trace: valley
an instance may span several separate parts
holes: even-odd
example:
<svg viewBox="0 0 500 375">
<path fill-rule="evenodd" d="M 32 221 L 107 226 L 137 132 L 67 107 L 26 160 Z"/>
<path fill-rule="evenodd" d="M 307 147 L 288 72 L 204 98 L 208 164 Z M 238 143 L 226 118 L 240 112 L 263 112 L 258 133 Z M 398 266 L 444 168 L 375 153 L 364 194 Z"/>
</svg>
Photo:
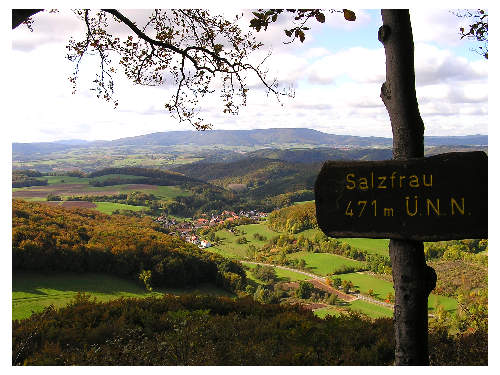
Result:
<svg viewBox="0 0 500 375">
<path fill-rule="evenodd" d="M 322 163 L 329 158 L 344 160 L 381 160 L 390 158 L 390 149 L 381 144 L 359 147 L 335 147 L 303 143 L 294 148 L 288 143 L 247 143 L 240 148 L 235 144 L 220 143 L 216 148 L 207 146 L 146 144 L 139 138 L 99 146 L 79 145 L 53 149 L 48 145 L 27 145 L 13 150 L 13 321 L 24 322 L 50 312 L 51 306 L 61 312 L 79 303 L 90 309 L 98 309 L 91 304 L 127 304 L 126 299 L 147 301 L 167 295 L 186 296 L 209 296 L 236 301 L 250 299 L 256 303 L 313 312 L 320 319 L 364 319 L 391 318 L 393 314 L 394 292 L 392 284 L 388 239 L 328 238 L 318 228 L 316 224 L 313 185 Z M 426 261 L 438 271 L 438 285 L 427 301 L 431 327 L 446 326 L 453 335 L 471 322 L 465 314 L 467 303 L 487 310 L 487 240 L 462 240 L 425 244 Z M 429 147 L 428 154 L 435 150 L 462 151 L 476 149 L 486 150 L 486 145 L 447 145 Z"/>
</svg>

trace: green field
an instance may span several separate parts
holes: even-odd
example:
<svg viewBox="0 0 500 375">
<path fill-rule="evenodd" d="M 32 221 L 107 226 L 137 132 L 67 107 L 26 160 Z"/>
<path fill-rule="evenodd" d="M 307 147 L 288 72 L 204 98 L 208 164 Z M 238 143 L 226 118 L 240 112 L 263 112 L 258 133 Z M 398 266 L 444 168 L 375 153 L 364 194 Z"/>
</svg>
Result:
<svg viewBox="0 0 500 375">
<path fill-rule="evenodd" d="M 339 277 L 343 280 L 351 280 L 355 288 L 360 290 L 361 293 L 366 294 L 370 288 L 373 290 L 377 299 L 385 299 L 390 292 L 394 296 L 394 291 L 393 284 L 387 281 L 379 279 L 371 275 L 362 273 L 349 273 L 347 274 L 337 275 L 334 277 Z M 456 311 L 457 305 L 457 301 L 453 298 L 431 294 L 428 300 L 429 311 L 432 313 L 435 309 L 437 305 L 441 305 L 446 310 L 450 312 Z"/>
<path fill-rule="evenodd" d="M 241 234 L 237 235 L 234 234 L 225 229 L 216 232 L 216 234 L 221 240 L 222 242 L 209 250 L 231 258 L 242 259 L 247 257 L 247 250 L 252 243 L 256 248 L 260 248 L 272 238 L 280 234 L 271 230 L 270 230 L 264 222 L 259 224 L 254 224 L 242 225 L 237 227 Z M 239 244 L 235 241 L 244 236 L 249 241 L 245 244 Z M 255 233 L 259 234 L 266 237 L 266 240 L 260 241 L 253 237 Z"/>
<path fill-rule="evenodd" d="M 99 301 L 104 301 L 121 297 L 144 297 L 154 295 L 162 295 L 163 293 L 182 294 L 190 293 L 232 296 L 228 293 L 211 285 L 201 285 L 197 288 L 177 289 L 160 289 L 148 294 L 140 283 L 108 275 L 91 273 L 87 274 L 40 274 L 23 272 L 12 275 L 12 319 L 21 319 L 30 316 L 32 312 L 39 312 L 51 304 L 57 308 L 62 307 L 72 300 L 78 292 L 85 292 L 90 294 Z"/>
<path fill-rule="evenodd" d="M 108 174 L 106 175 L 98 176 L 90 178 L 89 180 L 93 182 L 95 181 L 99 181 L 100 182 L 105 181 L 111 178 L 121 179 L 126 180 L 137 180 L 144 179 L 144 177 L 142 176 L 133 175 L 121 174 Z"/>
<path fill-rule="evenodd" d="M 112 214 L 113 211 L 118 210 L 122 210 L 141 211 L 147 209 L 147 207 L 145 206 L 137 206 L 118 203 L 108 202 L 93 202 L 97 205 L 95 209 L 103 213 L 108 214 Z"/>
<path fill-rule="evenodd" d="M 88 184 L 89 178 L 76 177 L 66 176 L 44 176 L 43 178 L 47 179 L 48 181 L 48 185 L 61 184 Z"/>
<path fill-rule="evenodd" d="M 353 247 L 363 250 L 365 250 L 370 254 L 377 254 L 387 256 L 389 256 L 389 249 L 388 247 L 389 243 L 389 239 L 382 239 L 360 238 L 338 238 L 338 240 L 347 243 Z"/>
<path fill-rule="evenodd" d="M 347 311 L 344 308 L 364 314 L 372 318 L 382 318 L 386 317 L 391 318 L 393 317 L 393 310 L 379 305 L 374 304 L 361 300 L 356 300 L 342 305 L 342 310 L 334 307 L 326 307 L 315 310 L 314 313 L 317 316 L 324 319 L 327 315 L 338 316 Z"/>
<path fill-rule="evenodd" d="M 349 266 L 358 267 L 363 265 L 365 263 L 362 262 L 346 258 L 337 255 L 326 253 L 312 253 L 303 251 L 295 253 L 289 255 L 290 258 L 295 259 L 304 259 L 306 263 L 306 267 L 311 270 L 311 272 L 315 274 L 324 276 L 337 270 L 345 266 Z"/>
<path fill-rule="evenodd" d="M 293 281 L 305 281 L 311 278 L 301 273 L 275 267 L 276 273 L 278 277 L 279 281 L 286 281 L 284 282 Z M 250 271 L 247 271 L 247 277 L 252 280 L 258 283 L 262 284 L 262 282 L 253 276 Z M 251 269 L 256 268 L 256 265 L 251 263 L 241 262 Z"/>
<path fill-rule="evenodd" d="M 370 254 L 377 254 L 387 256 L 389 255 L 388 245 L 389 243 L 389 239 L 382 239 L 360 238 L 337 238 L 341 241 L 347 243 L 353 247 L 366 251 Z M 296 234 L 298 235 L 302 235 L 309 239 L 313 239 L 317 236 L 323 233 L 320 229 L 309 229 Z"/>
<path fill-rule="evenodd" d="M 297 205 L 308 203 L 315 202 L 314 200 L 313 200 L 309 200 L 307 201 L 295 202 L 292 204 Z"/>
<path fill-rule="evenodd" d="M 338 316 L 342 315 L 342 312 L 332 307 L 325 307 L 323 308 L 322 308 L 314 310 L 314 314 L 319 317 L 322 318 L 324 318 L 329 315 L 334 316 Z"/>
<path fill-rule="evenodd" d="M 386 317 L 393 318 L 393 310 L 380 305 L 375 304 L 371 303 L 361 300 L 356 300 L 349 303 L 349 308 L 354 311 L 358 311 L 369 316 L 373 318 Z"/>
<path fill-rule="evenodd" d="M 431 313 L 436 310 L 436 307 L 441 306 L 447 311 L 452 313 L 456 311 L 457 310 L 457 306 L 458 304 L 456 299 L 444 296 L 432 294 L 429 297 L 428 302 L 428 306 L 429 310 Z"/>
<path fill-rule="evenodd" d="M 385 299 L 388 293 L 394 294 L 394 289 L 392 283 L 384 280 L 379 279 L 371 275 L 362 273 L 347 273 L 345 274 L 337 275 L 334 277 L 338 277 L 344 280 L 350 280 L 354 285 L 354 289 L 359 289 L 361 293 L 366 294 L 370 288 L 374 291 L 376 297 L 380 299 Z"/>
<path fill-rule="evenodd" d="M 188 196 L 192 195 L 192 193 L 177 186 L 158 186 L 153 189 L 145 191 L 146 192 L 152 194 L 161 199 L 166 200 L 171 200 L 178 196 Z"/>
</svg>

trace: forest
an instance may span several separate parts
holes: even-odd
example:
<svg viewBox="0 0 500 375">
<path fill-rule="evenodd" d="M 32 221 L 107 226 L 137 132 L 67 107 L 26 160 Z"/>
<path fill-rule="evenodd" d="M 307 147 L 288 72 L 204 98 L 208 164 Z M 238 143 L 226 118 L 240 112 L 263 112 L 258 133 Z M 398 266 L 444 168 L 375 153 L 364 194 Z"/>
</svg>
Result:
<svg viewBox="0 0 500 375">
<path fill-rule="evenodd" d="M 394 339 L 391 319 L 370 320 L 355 314 L 320 319 L 297 306 L 262 304 L 249 298 L 237 299 L 191 296 L 180 297 L 168 295 L 159 298 L 121 299 L 99 304 L 86 295 L 78 295 L 67 307 L 57 310 L 49 308 L 22 321 L 13 321 L 13 364 L 36 365 L 145 365 L 343 365 L 391 365 L 394 360 Z M 429 335 L 431 365 L 483 365 L 487 359 L 487 350 L 484 345 L 487 335 L 482 329 L 450 336 L 444 328 L 435 327 Z"/>
<path fill-rule="evenodd" d="M 215 254 L 203 252 L 195 246 L 175 237 L 162 233 L 152 220 L 145 217 L 139 218 L 117 215 L 109 216 L 92 210 L 78 209 L 67 209 L 14 200 L 13 205 L 12 249 L 12 265 L 14 273 L 21 270 L 46 273 L 61 272 L 102 272 L 137 280 L 141 271 L 151 271 L 150 282 L 152 286 L 181 286 L 194 285 L 204 282 L 210 282 L 233 291 L 245 288 L 245 273 L 239 264 Z"/>
</svg>

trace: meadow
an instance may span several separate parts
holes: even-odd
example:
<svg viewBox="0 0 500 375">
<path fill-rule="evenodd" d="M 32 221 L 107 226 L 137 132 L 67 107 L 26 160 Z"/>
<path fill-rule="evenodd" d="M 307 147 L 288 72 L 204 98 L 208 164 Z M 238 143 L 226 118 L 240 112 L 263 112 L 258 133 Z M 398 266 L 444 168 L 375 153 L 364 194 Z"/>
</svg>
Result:
<svg viewBox="0 0 500 375">
<path fill-rule="evenodd" d="M 256 248 L 260 248 L 272 238 L 277 236 L 280 234 L 272 230 L 264 223 L 257 224 L 252 224 L 242 225 L 237 227 L 239 235 L 237 235 L 228 231 L 227 229 L 223 229 L 216 232 L 215 235 L 220 238 L 220 242 L 209 250 L 228 257 L 238 259 L 245 259 L 248 255 L 248 249 L 250 245 L 254 245 Z M 242 237 L 245 237 L 248 242 L 244 244 L 237 243 L 238 238 Z M 265 237 L 265 240 L 259 240 L 254 237 L 255 234 L 259 234 Z"/>
<path fill-rule="evenodd" d="M 279 282 L 300 281 L 305 281 L 310 279 L 310 277 L 301 273 L 281 268 L 275 267 L 276 274 Z M 257 265 L 243 261 L 244 265 L 250 269 L 246 273 L 248 279 L 250 279 L 259 284 L 264 284 L 263 282 L 255 278 L 251 272 Z"/>
<path fill-rule="evenodd" d="M 111 214 L 115 211 L 118 210 L 129 210 L 138 212 L 144 210 L 148 209 L 147 208 L 146 206 L 137 206 L 118 203 L 110 202 L 95 202 L 97 211 L 107 214 Z"/>
<path fill-rule="evenodd" d="M 259 241 L 252 236 L 256 233 L 265 236 L 268 240 L 280 234 L 269 229 L 265 223 L 238 226 L 241 234 L 237 236 L 227 230 L 220 230 L 215 234 L 222 239 L 221 243 L 208 250 L 233 259 L 244 259 L 248 254 L 248 248 L 252 243 L 257 249 L 268 241 Z M 307 269 L 311 272 L 320 276 L 325 276 L 345 266 L 361 267 L 363 262 L 358 261 L 332 254 L 322 253 L 298 252 L 288 255 L 288 257 L 305 260 Z M 392 283 L 368 273 L 352 272 L 334 276 L 344 280 L 349 280 L 353 282 L 355 289 L 366 295 L 371 288 L 376 299 L 385 300 L 389 294 L 395 295 Z M 388 239 L 348 238 L 350 239 L 338 238 L 342 241 L 348 243 L 352 246 L 363 249 L 373 254 L 388 255 Z M 457 305 L 457 299 L 439 295 L 431 294 L 428 301 L 429 307 L 429 312 L 435 311 L 438 306 L 442 306 L 446 310 L 450 312 L 456 311 Z M 380 306 L 364 301 L 355 301 L 354 308 L 372 317 L 392 315 L 392 312 Z M 297 234 L 312 238 L 319 233 L 319 229 L 310 229 Z M 249 242 L 246 244 L 237 244 L 237 239 L 243 235 Z M 304 274 L 294 273 L 299 277 L 304 276 L 303 280 L 307 279 Z M 364 305 L 372 306 L 377 310 L 372 311 Z M 284 270 L 275 269 L 280 273 Z M 253 277 L 247 272 L 250 278 Z"/>
<path fill-rule="evenodd" d="M 361 250 L 365 250 L 370 254 L 376 254 L 385 256 L 389 256 L 389 248 L 388 250 L 389 239 L 382 239 L 360 238 L 337 238 L 337 239 L 350 245 Z M 309 229 L 299 233 L 298 235 L 302 235 L 307 238 L 312 239 L 318 236 L 323 236 L 321 229 Z"/>
<path fill-rule="evenodd" d="M 233 295 L 210 284 L 202 284 L 195 288 L 171 288 L 153 289 L 153 292 L 147 292 L 138 280 L 137 282 L 109 275 L 94 273 L 78 274 L 74 273 L 44 274 L 25 272 L 14 273 L 12 279 L 12 320 L 27 318 L 34 312 L 39 312 L 51 305 L 57 308 L 65 306 L 73 299 L 78 292 L 84 292 L 96 298 L 97 301 L 106 301 L 123 297 L 145 297 L 155 295 L 162 295 L 166 293 L 178 295 L 191 293 L 233 297 Z"/>
<path fill-rule="evenodd" d="M 356 300 L 349 302 L 343 302 L 342 305 L 334 307 L 326 307 L 314 310 L 314 314 L 320 318 L 324 318 L 329 315 L 338 316 L 345 313 L 349 310 L 355 311 L 366 315 L 374 319 L 379 318 L 392 318 L 393 314 L 393 310 L 379 305 L 370 303 L 362 300 Z"/>
<path fill-rule="evenodd" d="M 394 295 L 394 289 L 392 283 L 378 278 L 370 274 L 355 272 L 357 273 L 348 273 L 334 276 L 339 278 L 342 280 L 349 280 L 354 284 L 354 288 L 359 290 L 362 294 L 367 294 L 370 289 L 374 291 L 374 297 L 378 299 L 385 300 L 388 294 Z M 439 295 L 431 294 L 429 297 L 428 302 L 429 312 L 435 311 L 438 306 L 442 306 L 446 311 L 453 312 L 457 310 L 457 299 Z"/>
<path fill-rule="evenodd" d="M 329 274 L 345 267 L 361 267 L 365 263 L 333 254 L 325 253 L 313 253 L 303 251 L 291 254 L 287 257 L 294 259 L 302 259 L 306 262 L 306 266 L 312 273 L 323 276 Z"/>
</svg>

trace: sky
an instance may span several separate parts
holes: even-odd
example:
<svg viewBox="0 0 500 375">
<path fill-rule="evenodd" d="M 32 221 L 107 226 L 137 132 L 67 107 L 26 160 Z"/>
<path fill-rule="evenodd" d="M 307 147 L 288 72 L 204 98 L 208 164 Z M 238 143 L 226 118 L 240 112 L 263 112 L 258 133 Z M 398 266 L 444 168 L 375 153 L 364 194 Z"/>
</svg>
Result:
<svg viewBox="0 0 500 375">
<path fill-rule="evenodd" d="M 341 13 L 327 14 L 325 24 L 312 23 L 303 43 L 284 44 L 284 22 L 273 25 L 265 32 L 255 33 L 256 38 L 264 43 L 264 47 L 253 56 L 251 62 L 258 63 L 269 50 L 273 54 L 266 60 L 269 78 L 277 78 L 282 85 L 292 85 L 296 97 L 276 99 L 259 89 L 250 89 L 247 106 L 241 108 L 237 116 L 222 114 L 223 109 L 215 95 L 200 103 L 202 116 L 213 124 L 213 129 L 309 128 L 332 134 L 392 137 L 388 114 L 380 98 L 380 88 L 385 79 L 385 58 L 383 46 L 377 39 L 377 31 L 381 24 L 380 10 L 351 8 L 358 15 L 355 22 L 345 21 Z M 112 104 L 96 98 L 89 85 L 98 69 L 97 60 L 91 57 L 85 58 L 80 71 L 77 91 L 74 95 L 68 79 L 74 67 L 65 57 L 70 36 L 80 41 L 84 36 L 84 25 L 71 11 L 62 10 L 55 14 L 42 13 L 34 16 L 33 33 L 22 25 L 11 32 L 10 74 L 16 79 L 9 92 L 9 109 L 16 115 L 16 126 L 10 129 L 11 142 L 40 142 L 68 139 L 107 140 L 173 130 L 195 130 L 188 122 L 180 123 L 163 108 L 171 94 L 172 87 L 147 87 L 135 85 L 119 72 L 115 77 L 115 92 L 120 105 L 115 109 Z M 457 17 L 447 9 L 418 8 L 410 10 L 415 47 L 416 88 L 420 111 L 426 127 L 426 136 L 488 134 L 488 60 L 472 51 L 476 44 L 459 38 L 459 29 L 464 20 Z M 244 13 L 241 28 L 248 32 L 249 10 L 214 9 L 230 18 L 237 13 Z M 121 11 L 141 24 L 146 12 L 128 9 Z"/>
</svg>

